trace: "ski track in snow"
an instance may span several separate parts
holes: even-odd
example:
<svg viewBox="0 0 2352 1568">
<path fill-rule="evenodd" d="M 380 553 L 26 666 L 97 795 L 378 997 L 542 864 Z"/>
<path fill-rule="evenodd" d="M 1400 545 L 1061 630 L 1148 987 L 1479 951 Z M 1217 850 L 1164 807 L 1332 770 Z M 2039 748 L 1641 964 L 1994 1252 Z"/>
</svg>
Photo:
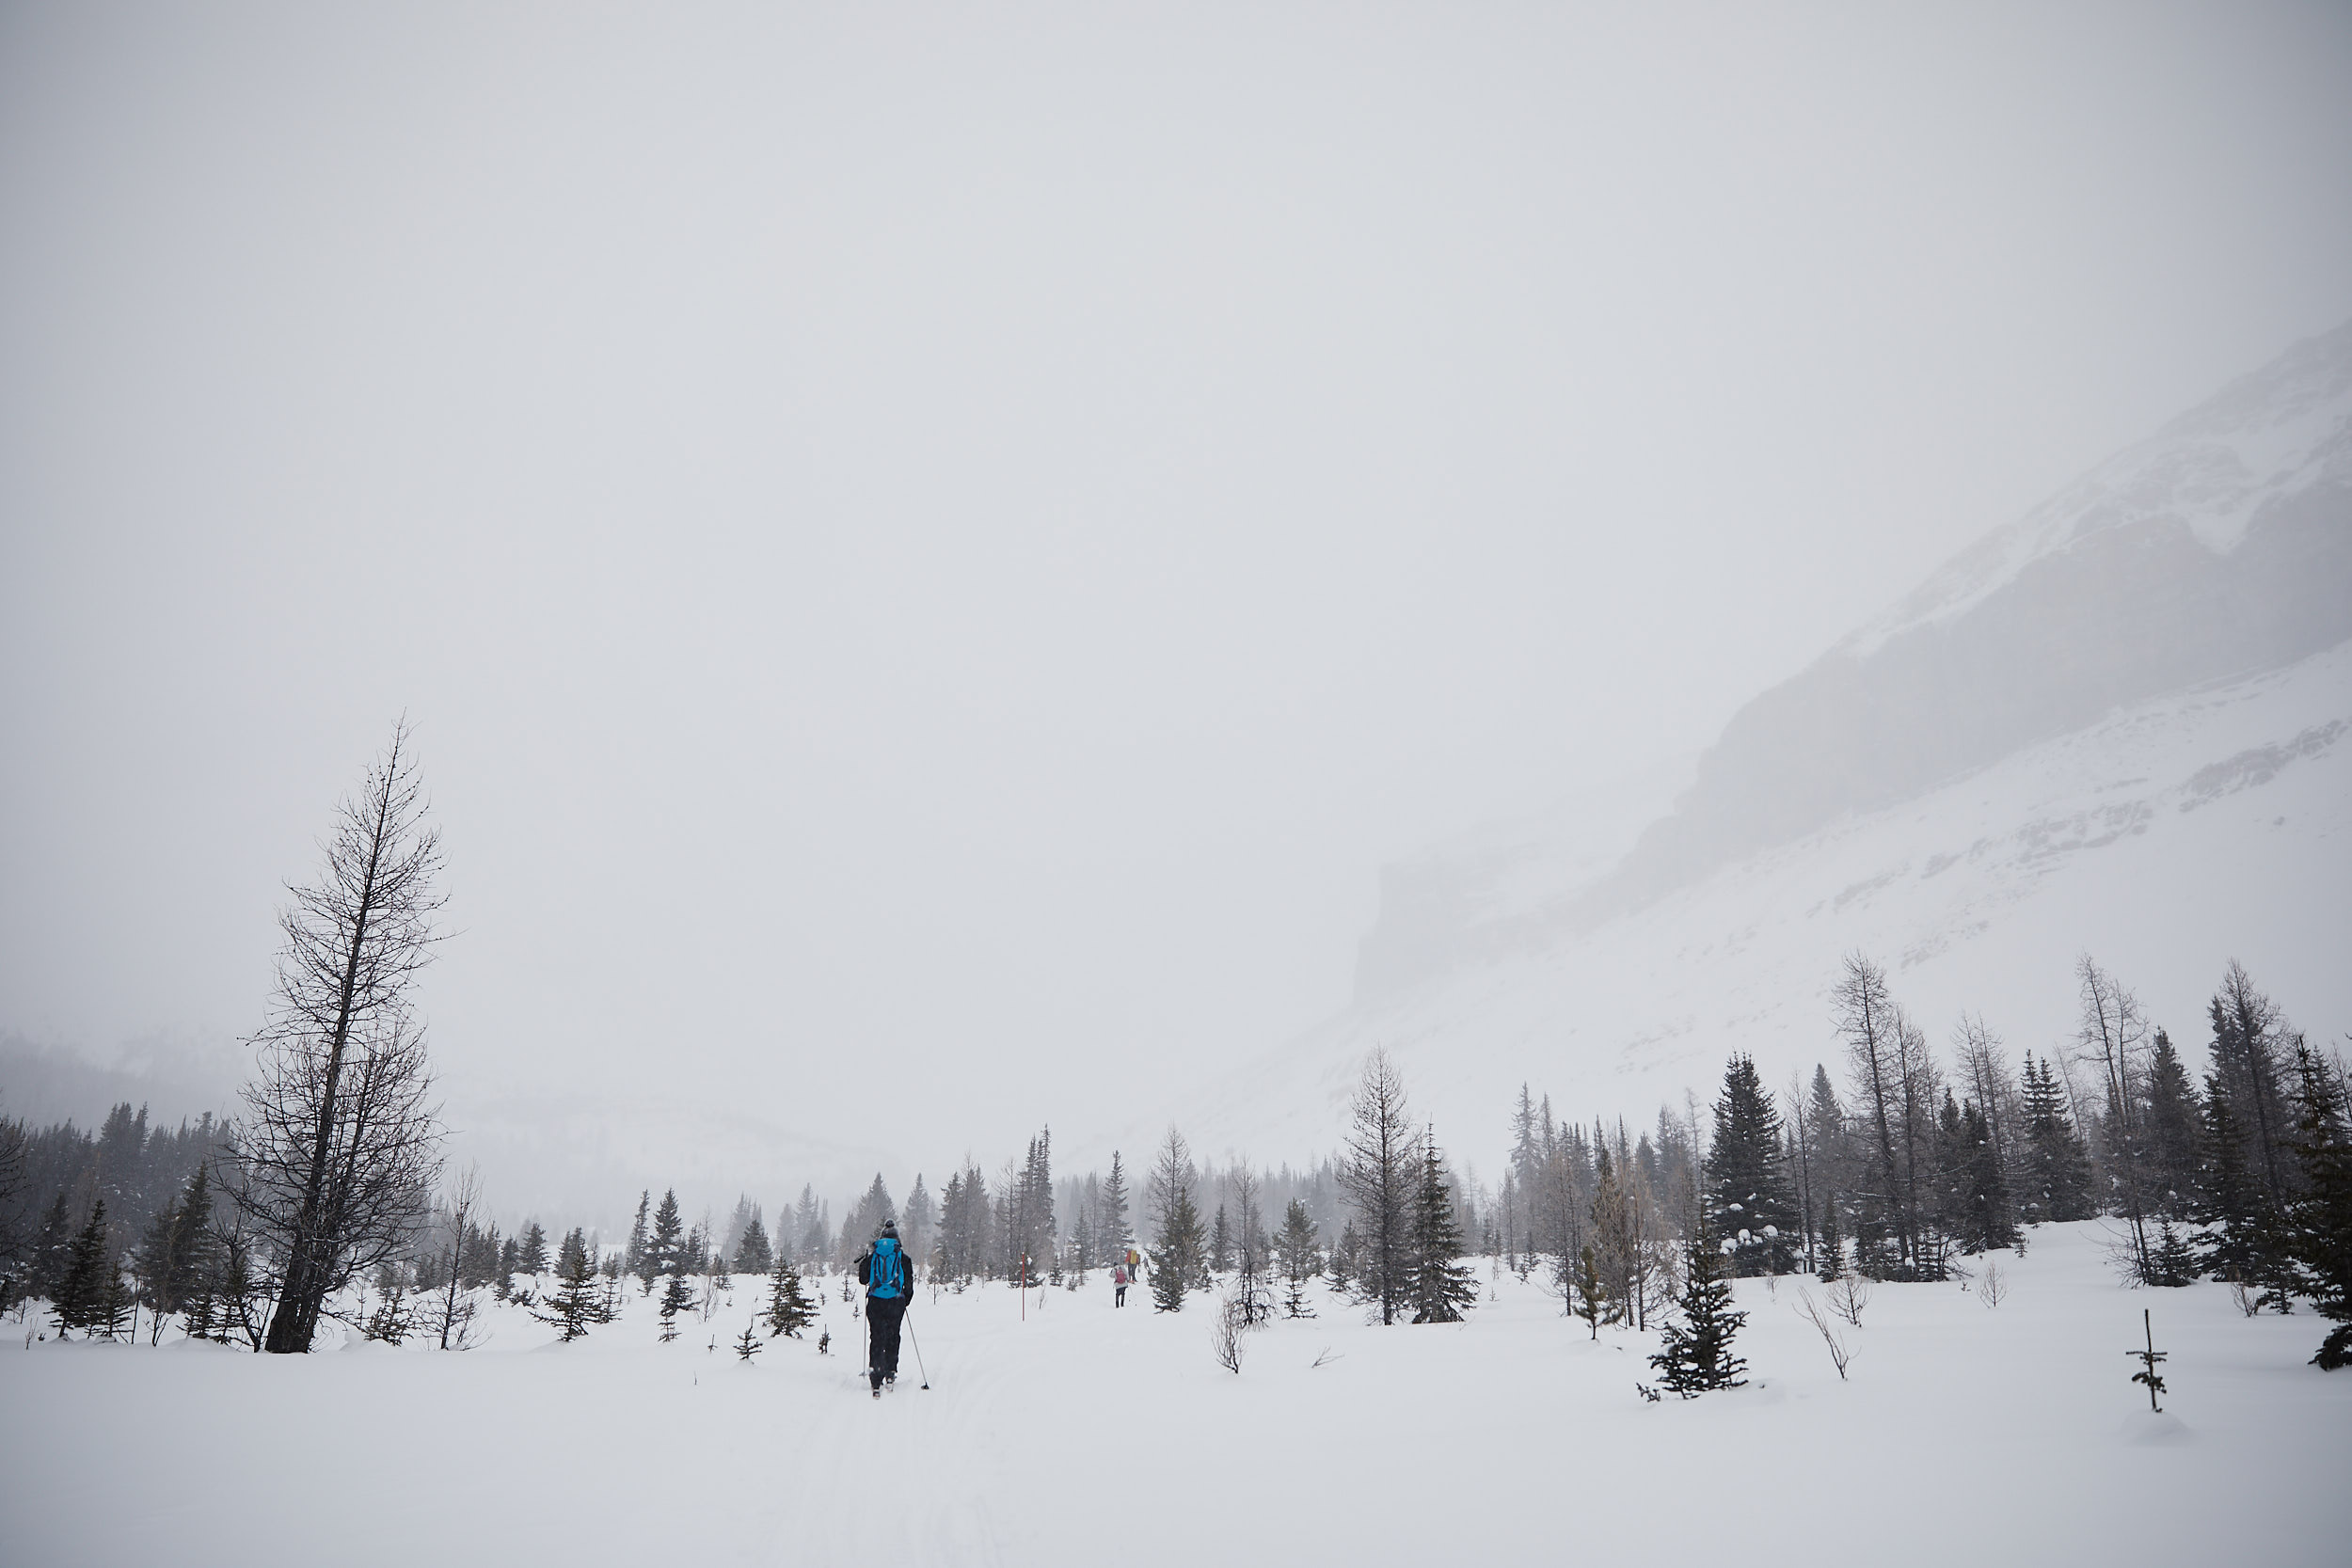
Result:
<svg viewBox="0 0 2352 1568">
<path fill-rule="evenodd" d="M 483 1350 L 451 1356 L 412 1345 L 262 1360 L 205 1346 L 36 1345 L 0 1353 L 0 1557 L 8 1564 L 540 1562 L 1193 1564 L 1237 1553 L 1292 1563 L 1455 1561 L 1471 1537 L 1485 1558 L 1813 1564 L 1876 1541 L 1904 1564 L 2340 1563 L 2351 1521 L 2352 1378 L 2306 1365 L 2325 1325 L 2310 1313 L 2242 1319 L 2220 1285 L 2130 1291 L 2113 1282 L 2098 1222 L 2038 1229 L 2024 1259 L 1996 1254 L 2010 1293 L 1994 1311 L 1960 1284 L 1874 1287 L 1845 1384 L 1792 1308 L 1800 1280 L 1739 1282 L 1751 1386 L 1686 1402 L 1644 1403 L 1633 1391 L 1656 1336 L 1605 1328 L 1596 1345 L 1539 1286 L 1502 1275 L 1467 1324 L 1381 1329 L 1321 1292 L 1318 1320 L 1279 1323 L 1252 1337 L 1240 1377 L 1213 1365 L 1208 1300 L 1160 1316 L 1140 1291 L 1114 1311 L 1106 1282 L 1020 1299 L 1001 1285 L 917 1299 L 913 1316 L 935 1386 L 923 1392 L 910 1344 L 898 1388 L 876 1402 L 863 1387 L 861 1326 L 835 1294 L 822 1306 L 836 1354 L 776 1341 L 747 1368 L 725 1349 L 757 1303 L 748 1284 L 710 1322 L 662 1346 L 651 1300 L 631 1293 L 625 1319 L 569 1347 L 510 1308 Z M 2148 1307 L 2171 1388 L 2159 1419 L 2128 1375 Z"/>
</svg>

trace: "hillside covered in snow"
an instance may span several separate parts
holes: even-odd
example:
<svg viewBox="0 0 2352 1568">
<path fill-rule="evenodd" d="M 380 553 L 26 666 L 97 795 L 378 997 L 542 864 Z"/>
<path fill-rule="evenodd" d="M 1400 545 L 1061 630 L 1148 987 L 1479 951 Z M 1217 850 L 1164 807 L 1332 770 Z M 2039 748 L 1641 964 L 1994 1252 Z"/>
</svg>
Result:
<svg viewBox="0 0 2352 1568">
<path fill-rule="evenodd" d="M 1552 817 L 1437 849 L 1385 875 L 1380 919 L 1364 940 L 1354 1006 L 1225 1089 L 1200 1123 L 1214 1142 L 1272 1150 L 1323 1143 L 1362 1052 L 1385 1044 L 1466 1150 L 1496 1142 L 1506 1100 L 1523 1078 L 1589 1110 L 1637 1112 L 1710 1085 L 1729 1052 L 1752 1051 L 1775 1080 L 1831 1053 L 1823 994 L 1842 953 L 1861 949 L 1889 963 L 1899 995 L 1939 1034 L 1967 1008 L 2020 1046 L 2042 1051 L 2072 1030 L 2074 957 L 2088 949 L 2126 977 L 2177 1036 L 2200 1038 L 2204 997 L 2232 956 L 2263 975 L 2298 1023 L 2323 1037 L 2352 1023 L 2352 978 L 2343 968 L 2343 890 L 2352 882 L 2352 324 L 2298 345 L 1960 555 L 1895 609 L 1741 710 L 1691 771 L 1629 780 Z"/>
</svg>

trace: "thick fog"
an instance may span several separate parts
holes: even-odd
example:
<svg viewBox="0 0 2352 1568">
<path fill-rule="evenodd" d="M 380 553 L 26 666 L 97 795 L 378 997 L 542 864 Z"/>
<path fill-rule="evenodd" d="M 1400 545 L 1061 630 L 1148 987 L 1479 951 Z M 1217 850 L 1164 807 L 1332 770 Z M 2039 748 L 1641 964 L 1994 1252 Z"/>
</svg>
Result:
<svg viewBox="0 0 2352 1568">
<path fill-rule="evenodd" d="M 2352 308 L 2352 14 L 2340 7 L 2152 7 L 2057 8 L 8 8 L 0 40 L 0 1031 L 95 1054 L 217 1048 L 261 1020 L 283 882 L 311 875 L 331 806 L 406 714 L 447 839 L 450 940 L 421 995 L 451 1104 L 605 1103 L 714 1105 L 918 1161 L 1151 1119 L 1343 1004 L 1384 863 L 1441 836 L 1698 752 L 1736 708 L 2105 454 Z"/>
</svg>

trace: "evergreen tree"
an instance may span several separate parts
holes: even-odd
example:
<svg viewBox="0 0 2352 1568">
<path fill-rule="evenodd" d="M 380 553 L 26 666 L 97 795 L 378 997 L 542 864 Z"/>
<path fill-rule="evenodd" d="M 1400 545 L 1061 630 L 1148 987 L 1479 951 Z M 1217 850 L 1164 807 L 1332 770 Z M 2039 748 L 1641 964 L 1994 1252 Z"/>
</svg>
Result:
<svg viewBox="0 0 2352 1568">
<path fill-rule="evenodd" d="M 1478 1291 L 1473 1270 L 1457 1262 L 1462 1253 L 1461 1233 L 1454 1213 L 1452 1191 L 1432 1129 L 1424 1132 L 1421 1178 L 1414 1203 L 1409 1298 L 1413 1323 L 1459 1322 L 1476 1301 Z"/>
<path fill-rule="evenodd" d="M 1714 1137 L 1705 1164 L 1709 1194 L 1733 1244 L 1733 1272 L 1744 1275 L 1793 1272 L 1800 1226 L 1784 1158 L 1781 1119 L 1749 1055 L 1734 1055 L 1727 1065 L 1722 1092 L 1714 1106 Z"/>
<path fill-rule="evenodd" d="M 1020 1271 L 1025 1259 L 1026 1276 L 1033 1284 L 1045 1277 L 1054 1265 L 1057 1227 L 1051 1177 L 1050 1127 L 1030 1141 L 1022 1166 L 1008 1189 L 1005 1218 L 1007 1245 L 1006 1260 L 1009 1274 Z"/>
<path fill-rule="evenodd" d="M 2066 1222 L 2092 1217 L 2093 1212 L 2089 1154 L 2068 1114 L 2064 1090 L 2048 1060 L 2037 1062 L 2029 1051 L 2024 1058 L 2022 1100 L 2025 1130 L 2018 1194 L 2023 1217 L 2029 1223 Z"/>
<path fill-rule="evenodd" d="M 1232 1268 L 1234 1249 L 1232 1229 L 1229 1222 L 1226 1205 L 1220 1203 L 1216 1212 L 1210 1233 L 1210 1267 L 1214 1273 L 1224 1273 Z"/>
<path fill-rule="evenodd" d="M 1818 1272 L 1820 1278 L 1826 1281 L 1841 1277 L 1845 1268 L 1843 1240 L 1838 1222 L 1838 1211 L 1836 1193 L 1827 1191 L 1823 1196 L 1820 1232 Z"/>
<path fill-rule="evenodd" d="M 1745 1314 L 1731 1308 L 1732 1291 L 1724 1276 L 1724 1257 L 1722 1243 L 1717 1242 L 1705 1206 L 1701 1207 L 1688 1251 L 1685 1287 L 1677 1300 L 1680 1322 L 1669 1320 L 1661 1331 L 1661 1350 L 1649 1358 L 1664 1386 L 1687 1399 L 1705 1391 L 1743 1386 L 1744 1360 L 1732 1353 L 1732 1340 L 1745 1321 Z"/>
<path fill-rule="evenodd" d="M 2265 1254 L 2264 1219 L 2266 1212 L 2258 1187 L 2246 1164 L 2246 1144 L 2225 1094 L 2217 1085 L 2205 1102 L 2206 1153 L 2199 1217 L 2209 1226 L 2198 1260 L 2201 1271 L 2227 1282 L 2250 1285 L 2262 1277 Z"/>
<path fill-rule="evenodd" d="M 1599 1323 L 1616 1321 L 1619 1313 L 1609 1298 L 1598 1269 L 1593 1245 L 1587 1243 L 1580 1248 L 1572 1277 L 1572 1313 L 1587 1323 L 1591 1339 L 1597 1342 Z"/>
<path fill-rule="evenodd" d="M 107 1297 L 115 1275 L 105 1219 L 105 1205 L 103 1198 L 95 1203 L 89 1219 L 72 1244 L 69 1258 L 53 1302 L 53 1318 L 61 1338 L 70 1338 L 73 1329 L 97 1334 L 105 1323 L 110 1306 Z"/>
<path fill-rule="evenodd" d="M 897 1223 L 897 1210 L 882 1175 L 878 1171 L 871 1183 L 847 1219 L 837 1240 L 837 1261 L 845 1267 L 878 1236 L 883 1223 Z"/>
<path fill-rule="evenodd" d="M 461 1245 L 461 1284 L 469 1289 L 485 1285 L 500 1286 L 500 1267 L 503 1245 L 495 1222 L 485 1227 L 468 1227 L 469 1234 Z M 504 1290 L 501 1286 L 498 1292 L 503 1299 Z"/>
<path fill-rule="evenodd" d="M 828 1205 L 818 1198 L 811 1186 L 805 1184 L 796 1216 L 800 1243 L 799 1261 L 804 1265 L 820 1267 L 824 1259 L 832 1251 L 831 1225 Z"/>
<path fill-rule="evenodd" d="M 1502 1225 L 1505 1252 L 1515 1257 L 1523 1250 L 1532 1251 L 1535 1248 L 1533 1203 L 1542 1189 L 1546 1149 L 1551 1130 L 1548 1110 L 1539 1120 L 1529 1085 L 1524 1080 L 1512 1117 L 1512 1143 L 1505 1170 Z"/>
<path fill-rule="evenodd" d="M 2219 1279 L 2253 1288 L 2259 1305 L 2290 1312 L 2294 1296 L 2302 1291 L 2293 1252 L 2288 1209 L 2272 1203 L 2270 1188 L 2249 1163 L 2254 1142 L 2240 1134 L 2233 1107 L 2225 1091 L 2208 1097 L 2208 1126 L 2213 1129 L 2203 1216 L 2211 1223 L 2199 1260 L 2201 1268 Z M 2290 1149 L 2286 1187 L 2291 1192 L 2297 1174 Z"/>
<path fill-rule="evenodd" d="M 686 1265 L 685 1227 L 674 1189 L 665 1189 L 664 1198 L 655 1212 L 653 1232 L 648 1247 L 649 1259 L 657 1275 L 672 1275 L 683 1273 Z"/>
<path fill-rule="evenodd" d="M 179 1204 L 179 1224 L 172 1240 L 172 1264 L 169 1283 L 174 1304 L 184 1304 L 213 1284 L 219 1266 L 218 1244 L 213 1227 L 214 1209 L 208 1162 L 199 1164 Z"/>
<path fill-rule="evenodd" d="M 2348 1115 L 2345 1085 L 2339 1071 L 2298 1039 L 2296 1045 L 2296 1128 L 2291 1147 L 2301 1178 L 2287 1215 L 2289 1246 L 2317 1311 L 2335 1323 L 2312 1360 L 2326 1371 L 2352 1365 L 2352 1115 Z"/>
<path fill-rule="evenodd" d="M 2209 1006 L 2212 1069 L 2208 1088 L 2227 1101 L 2261 1205 L 2274 1214 L 2284 1212 L 2296 1172 L 2289 1148 L 2295 1117 L 2288 1103 L 2285 1027 L 2273 1002 L 2254 988 L 2244 969 L 2233 959 Z"/>
<path fill-rule="evenodd" d="M 757 1336 L 755 1323 L 747 1323 L 742 1334 L 733 1344 L 739 1360 L 749 1363 L 759 1351 L 764 1348 L 764 1344 Z"/>
<path fill-rule="evenodd" d="M 650 1237 L 649 1225 L 650 1204 L 649 1189 L 641 1190 L 641 1199 L 636 1212 L 623 1261 L 626 1273 L 645 1281 L 645 1290 L 650 1291 L 650 1282 L 656 1271 L 650 1261 Z"/>
<path fill-rule="evenodd" d="M 190 1339 L 211 1340 L 221 1326 L 215 1277 L 208 1275 L 199 1279 L 182 1309 L 184 1335 Z"/>
<path fill-rule="evenodd" d="M 1318 1228 L 1303 1201 L 1295 1196 L 1287 1200 L 1283 1224 L 1274 1244 L 1274 1254 L 1287 1282 L 1284 1305 L 1285 1315 L 1295 1319 L 1315 1316 L 1304 1293 L 1305 1281 L 1322 1272 Z"/>
<path fill-rule="evenodd" d="M 125 1338 L 129 1332 L 134 1311 L 135 1294 L 125 1281 L 119 1264 L 110 1257 L 106 1264 L 98 1298 L 99 1306 L 97 1315 L 90 1326 L 93 1336 L 113 1339 Z"/>
<path fill-rule="evenodd" d="M 548 1272 L 548 1262 L 547 1237 L 542 1226 L 534 1219 L 529 1223 L 521 1238 L 518 1249 L 517 1267 L 519 1272 L 536 1276 Z"/>
<path fill-rule="evenodd" d="M 560 1244 L 556 1269 L 558 1283 L 555 1292 L 544 1302 L 530 1308 L 534 1319 L 560 1329 L 560 1342 L 567 1343 L 585 1336 L 592 1326 L 610 1321 L 609 1299 L 593 1263 L 582 1229 L 575 1227 Z"/>
<path fill-rule="evenodd" d="M 158 1211 L 141 1248 L 142 1300 L 155 1317 L 151 1340 L 159 1339 L 164 1318 L 182 1311 L 209 1278 L 215 1265 L 211 1232 L 212 1200 L 206 1164 L 199 1164 L 181 1196 Z"/>
<path fill-rule="evenodd" d="M 967 1204 L 961 1172 L 953 1172 L 942 1193 L 939 1223 L 932 1251 L 932 1275 L 935 1280 L 960 1282 L 968 1276 L 969 1256 L 965 1241 L 967 1230 Z"/>
<path fill-rule="evenodd" d="M 155 1212 L 134 1256 L 137 1283 L 136 1301 L 148 1309 L 151 1335 L 158 1339 L 165 1316 L 178 1307 L 169 1295 L 173 1243 L 179 1226 L 178 1202 L 168 1199 Z"/>
<path fill-rule="evenodd" d="M 1331 1249 L 1327 1261 L 1326 1271 L 1333 1289 L 1345 1292 L 1354 1288 L 1360 1278 L 1362 1243 L 1352 1219 L 1343 1223 L 1341 1234 Z"/>
<path fill-rule="evenodd" d="M 904 1247 L 910 1260 L 927 1260 L 930 1256 L 936 1227 L 934 1199 L 925 1185 L 922 1174 L 918 1171 L 904 1207 L 901 1227 Z"/>
<path fill-rule="evenodd" d="M 771 1276 L 771 1294 L 766 1315 L 771 1336 L 800 1337 L 802 1329 L 814 1320 L 816 1310 L 803 1294 L 798 1271 L 788 1258 L 779 1256 L 775 1260 Z"/>
<path fill-rule="evenodd" d="M 2197 1278 L 2197 1261 L 2193 1250 L 2170 1219 L 2167 1217 L 2159 1221 L 2156 1236 L 2153 1244 L 2148 1285 L 2171 1288 L 2188 1286 Z"/>
<path fill-rule="evenodd" d="M 1647 1263 L 1641 1233 L 1641 1195 L 1622 1178 L 1620 1164 L 1604 1140 L 1597 1138 L 1597 1170 L 1591 1204 L 1592 1243 L 1604 1290 L 1641 1327 L 1638 1295 L 1644 1289 Z"/>
<path fill-rule="evenodd" d="M 249 1259 L 249 1245 L 241 1229 L 232 1231 L 225 1240 L 220 1310 L 215 1340 L 223 1344 L 232 1343 L 232 1333 L 245 1338 L 252 1350 L 260 1350 L 263 1339 L 252 1318 L 252 1305 L 261 1292 L 254 1279 Z"/>
<path fill-rule="evenodd" d="M 736 1249 L 734 1266 L 737 1271 L 751 1276 L 764 1275 L 771 1272 L 775 1261 L 769 1238 L 760 1217 L 755 1214 L 744 1230 Z"/>
<path fill-rule="evenodd" d="M 2163 1028 L 2156 1030 L 2149 1064 L 2147 1097 L 2148 1160 L 2152 1205 L 2164 1218 L 2183 1219 L 2198 1212 L 2201 1195 L 2200 1120 L 2198 1096 L 2176 1051 Z"/>
<path fill-rule="evenodd" d="M 659 1310 L 661 1325 L 660 1338 L 663 1342 L 673 1341 L 677 1336 L 676 1320 L 680 1314 L 692 1310 L 694 1303 L 692 1291 L 682 1273 L 671 1273 L 667 1277 Z"/>
<path fill-rule="evenodd" d="M 1959 1109 L 1950 1167 L 1955 1179 L 1950 1227 L 1968 1254 L 2016 1244 L 2017 1229 L 2007 1180 L 1987 1117 L 1972 1099 Z"/>
<path fill-rule="evenodd" d="M 1283 1224 L 1275 1243 L 1276 1257 L 1286 1279 L 1294 1285 L 1299 1285 L 1322 1272 L 1318 1228 L 1302 1199 L 1293 1196 L 1286 1204 Z"/>
<path fill-rule="evenodd" d="M 1103 1184 L 1097 1205 L 1097 1216 L 1101 1238 L 1101 1256 L 1114 1262 L 1122 1259 L 1133 1239 L 1129 1227 L 1129 1193 L 1120 1154 L 1115 1149 L 1109 1173 Z"/>
<path fill-rule="evenodd" d="M 1151 1262 L 1152 1289 L 1155 1311 L 1181 1311 L 1185 1292 L 1205 1270 L 1205 1231 L 1191 1193 L 1196 1172 L 1183 1135 L 1171 1129 L 1163 1146 L 1152 1178 L 1152 1198 L 1158 1214 L 1159 1227 Z"/>
<path fill-rule="evenodd" d="M 74 1228 L 72 1225 L 67 1192 L 60 1186 L 37 1236 L 27 1283 L 27 1294 L 34 1298 L 56 1302 L 70 1270 L 74 1242 Z"/>
</svg>

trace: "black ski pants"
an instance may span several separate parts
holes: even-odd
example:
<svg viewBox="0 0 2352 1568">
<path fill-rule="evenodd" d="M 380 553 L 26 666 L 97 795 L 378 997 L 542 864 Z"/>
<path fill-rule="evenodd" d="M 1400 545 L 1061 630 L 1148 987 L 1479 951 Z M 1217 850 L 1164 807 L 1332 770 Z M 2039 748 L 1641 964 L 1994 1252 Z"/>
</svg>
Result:
<svg viewBox="0 0 2352 1568">
<path fill-rule="evenodd" d="M 868 1370 L 873 1386 L 879 1387 L 884 1378 L 895 1377 L 898 1368 L 901 1326 L 908 1303 L 904 1295 L 889 1298 L 868 1297 L 865 1305 L 869 1329 Z"/>
</svg>

